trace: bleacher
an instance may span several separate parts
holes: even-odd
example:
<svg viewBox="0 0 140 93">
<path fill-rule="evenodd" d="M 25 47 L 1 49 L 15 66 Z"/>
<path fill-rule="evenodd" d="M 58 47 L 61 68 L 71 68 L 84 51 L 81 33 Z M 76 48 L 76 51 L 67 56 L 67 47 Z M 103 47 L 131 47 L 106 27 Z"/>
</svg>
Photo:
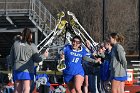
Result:
<svg viewBox="0 0 140 93">
<path fill-rule="evenodd" d="M 13 39 L 15 35 L 20 34 L 21 31 L 26 27 L 30 28 L 33 32 L 33 41 L 38 45 L 44 37 L 45 37 L 55 28 L 56 24 L 56 20 L 46 8 L 41 2 L 40 0 L 0 0 L 0 71 L 1 69 L 0 73 L 7 74 L 11 72 L 7 70 L 9 69 L 8 68 L 6 60 L 6 56 L 9 55 L 10 51 L 10 49 L 13 43 Z M 46 68 L 44 67 L 45 71 L 37 72 L 39 73 L 43 73 L 55 75 L 55 74 L 59 74 L 58 72 L 54 71 L 48 71 L 45 70 Z M 51 69 L 50 67 L 52 67 L 51 65 L 49 68 Z M 52 52 L 54 53 L 53 50 Z M 54 70 L 54 68 L 52 69 L 53 70 Z M 2 86 L 4 86 L 3 84 Z"/>
</svg>

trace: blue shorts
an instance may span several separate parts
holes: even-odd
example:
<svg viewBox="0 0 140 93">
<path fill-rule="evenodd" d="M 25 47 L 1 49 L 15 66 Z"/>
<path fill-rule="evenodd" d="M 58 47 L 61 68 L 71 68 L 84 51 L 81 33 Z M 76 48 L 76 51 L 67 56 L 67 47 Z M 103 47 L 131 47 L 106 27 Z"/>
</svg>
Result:
<svg viewBox="0 0 140 93">
<path fill-rule="evenodd" d="M 119 81 L 121 81 L 122 82 L 127 80 L 127 76 L 123 76 L 125 77 L 115 77 L 112 79 Z"/>
<path fill-rule="evenodd" d="M 13 74 L 13 78 L 14 82 L 16 80 L 34 80 L 34 75 L 35 74 L 26 72 L 18 71 L 14 71 Z"/>
<path fill-rule="evenodd" d="M 64 82 L 67 83 L 68 83 L 74 80 L 74 78 L 76 75 L 65 74 L 63 74 L 64 78 Z M 77 75 L 80 75 L 84 77 L 84 73 L 80 73 L 78 74 Z"/>
</svg>

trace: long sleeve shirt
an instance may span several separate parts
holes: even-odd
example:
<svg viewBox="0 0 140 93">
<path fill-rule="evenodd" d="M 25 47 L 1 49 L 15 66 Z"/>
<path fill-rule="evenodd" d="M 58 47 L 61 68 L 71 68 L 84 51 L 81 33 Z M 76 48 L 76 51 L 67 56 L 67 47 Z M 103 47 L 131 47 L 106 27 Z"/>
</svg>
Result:
<svg viewBox="0 0 140 93">
<path fill-rule="evenodd" d="M 113 45 L 111 53 L 111 64 L 110 62 L 111 70 L 111 75 L 114 77 L 121 77 L 126 76 L 127 62 L 126 60 L 124 48 L 119 44 L 118 43 L 114 45 Z"/>
<path fill-rule="evenodd" d="M 14 65 L 13 66 L 13 70 L 21 71 L 25 72 L 34 73 L 34 62 L 39 62 L 43 60 L 44 59 L 46 58 L 44 56 L 39 54 L 37 49 L 36 45 L 32 43 L 30 46 L 29 44 L 25 42 L 23 43 L 19 41 L 15 41 L 11 49 L 10 56 L 10 64 Z"/>
</svg>

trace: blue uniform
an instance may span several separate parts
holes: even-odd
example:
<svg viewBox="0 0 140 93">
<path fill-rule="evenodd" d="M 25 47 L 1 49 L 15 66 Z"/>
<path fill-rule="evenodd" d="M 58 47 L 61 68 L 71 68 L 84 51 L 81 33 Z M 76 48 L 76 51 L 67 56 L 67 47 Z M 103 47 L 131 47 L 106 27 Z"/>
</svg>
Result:
<svg viewBox="0 0 140 93">
<path fill-rule="evenodd" d="M 110 67 L 111 55 L 111 51 L 109 51 L 108 48 L 105 52 L 105 57 L 103 62 L 100 67 L 100 76 L 102 81 L 107 81 L 110 77 Z"/>
<path fill-rule="evenodd" d="M 16 80 L 34 80 L 34 74 L 33 73 L 25 72 L 18 71 L 14 70 L 13 74 L 14 72 L 13 77 L 14 82 Z"/>
<path fill-rule="evenodd" d="M 86 48 L 81 47 L 81 49 L 77 51 L 77 50 L 72 49 L 72 45 L 69 45 L 69 44 L 65 46 L 63 50 L 64 51 L 65 59 L 66 69 L 63 70 L 64 77 L 64 81 L 67 83 L 71 81 L 71 79 L 72 81 L 75 75 L 80 75 L 84 77 L 84 71 L 81 63 L 82 61 L 82 57 L 86 56 L 86 52 L 87 53 L 85 49 Z"/>
<path fill-rule="evenodd" d="M 19 41 L 15 41 L 14 44 L 11 49 L 10 54 L 10 58 L 9 65 L 10 63 L 13 67 L 13 77 L 14 81 L 17 80 L 34 80 L 34 65 L 35 61 L 37 63 L 41 61 L 47 57 L 44 56 L 39 54 L 37 48 L 38 47 L 34 44 L 33 43 L 30 45 L 26 42 Z"/>
</svg>

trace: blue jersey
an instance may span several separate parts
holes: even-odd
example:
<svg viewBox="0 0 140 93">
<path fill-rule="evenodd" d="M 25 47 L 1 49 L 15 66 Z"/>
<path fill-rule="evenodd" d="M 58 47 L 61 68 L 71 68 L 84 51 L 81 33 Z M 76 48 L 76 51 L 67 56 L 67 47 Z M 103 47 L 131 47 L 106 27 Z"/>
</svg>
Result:
<svg viewBox="0 0 140 93">
<path fill-rule="evenodd" d="M 86 52 L 87 53 L 85 49 L 86 48 L 81 47 L 81 49 L 77 51 L 77 50 L 72 49 L 72 45 L 69 45 L 69 44 L 65 46 L 63 50 L 64 51 L 65 59 L 66 69 L 62 72 L 65 74 L 76 75 L 82 72 L 83 74 L 84 72 L 81 62 L 82 62 L 82 57 L 86 56 Z"/>
</svg>

